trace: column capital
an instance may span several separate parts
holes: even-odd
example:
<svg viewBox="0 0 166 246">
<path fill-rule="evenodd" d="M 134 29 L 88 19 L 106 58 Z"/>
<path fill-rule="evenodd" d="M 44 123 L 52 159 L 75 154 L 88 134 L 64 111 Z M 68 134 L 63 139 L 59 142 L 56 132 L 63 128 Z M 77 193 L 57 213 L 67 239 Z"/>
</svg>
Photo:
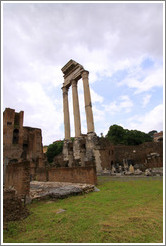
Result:
<svg viewBox="0 0 166 246">
<path fill-rule="evenodd" d="M 82 78 L 87 78 L 89 74 L 89 71 L 85 70 L 84 69 L 81 73 Z"/>
</svg>

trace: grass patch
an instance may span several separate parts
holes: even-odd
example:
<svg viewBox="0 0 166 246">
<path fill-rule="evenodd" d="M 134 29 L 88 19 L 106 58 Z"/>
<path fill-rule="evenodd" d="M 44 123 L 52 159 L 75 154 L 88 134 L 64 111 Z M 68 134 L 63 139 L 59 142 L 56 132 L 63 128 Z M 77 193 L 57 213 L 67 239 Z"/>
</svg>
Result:
<svg viewBox="0 0 166 246">
<path fill-rule="evenodd" d="M 130 180 L 125 182 L 113 181 L 110 179 L 103 177 L 99 177 L 99 192 L 93 192 L 85 195 L 75 196 L 53 202 L 47 201 L 37 201 L 29 205 L 28 208 L 30 211 L 30 216 L 23 220 L 18 222 L 10 222 L 4 232 L 4 243 L 162 243 L 163 241 L 162 227 L 163 223 L 163 209 L 162 186 L 162 180 L 155 180 L 151 179 L 141 180 Z M 67 211 L 61 213 L 57 213 L 58 209 L 63 209 Z"/>
</svg>

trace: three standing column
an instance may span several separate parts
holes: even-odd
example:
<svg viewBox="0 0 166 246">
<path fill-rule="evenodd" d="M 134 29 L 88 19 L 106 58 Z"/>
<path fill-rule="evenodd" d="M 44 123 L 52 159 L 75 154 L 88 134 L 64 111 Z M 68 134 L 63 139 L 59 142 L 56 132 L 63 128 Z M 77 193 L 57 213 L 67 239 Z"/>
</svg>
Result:
<svg viewBox="0 0 166 246">
<path fill-rule="evenodd" d="M 65 133 L 65 137 L 66 141 L 68 139 L 69 141 L 70 137 L 70 119 L 69 112 L 68 97 L 68 88 L 66 87 L 62 87 L 63 93 L 63 103 L 64 119 Z"/>
<path fill-rule="evenodd" d="M 92 106 L 90 93 L 89 84 L 89 77 L 88 79 L 89 72 L 85 70 L 84 70 L 81 75 L 82 75 L 83 84 L 84 90 L 85 109 L 86 113 L 87 127 L 87 133 L 95 132 L 94 131 L 94 124 L 93 117 Z"/>
<path fill-rule="evenodd" d="M 87 128 L 87 133 L 93 133 L 94 131 L 94 125 L 92 108 L 90 92 L 89 85 L 89 77 L 88 79 L 89 72 L 85 70 L 84 70 L 81 75 L 82 76 L 84 91 L 85 110 L 86 114 Z M 77 80 L 73 79 L 71 81 L 72 88 L 73 106 L 74 117 L 75 131 L 75 137 L 77 137 L 81 136 L 81 126 L 80 115 L 79 104 L 77 86 Z M 68 140 L 70 139 L 70 118 L 69 113 L 68 94 L 68 89 L 70 89 L 66 86 L 64 86 L 62 87 L 63 93 L 63 105 L 64 117 L 65 135 L 65 139 Z"/>
<path fill-rule="evenodd" d="M 72 86 L 72 90 L 73 104 L 74 119 L 75 131 L 75 137 L 77 137 L 81 136 L 81 127 L 80 116 L 79 103 L 78 96 L 77 85 L 77 81 L 73 79 L 71 82 Z"/>
</svg>

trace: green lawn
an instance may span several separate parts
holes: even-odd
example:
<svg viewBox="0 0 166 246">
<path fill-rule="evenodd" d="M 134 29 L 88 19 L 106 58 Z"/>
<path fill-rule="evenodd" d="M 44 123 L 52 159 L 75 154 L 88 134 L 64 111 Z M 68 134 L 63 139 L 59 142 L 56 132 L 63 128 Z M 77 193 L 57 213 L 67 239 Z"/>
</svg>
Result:
<svg viewBox="0 0 166 246">
<path fill-rule="evenodd" d="M 65 199 L 52 202 L 50 201 L 38 201 L 28 205 L 30 212 L 30 216 L 23 220 L 18 222 L 10 222 L 7 229 L 4 230 L 4 243 L 163 243 L 163 206 L 162 187 L 163 185 L 162 180 L 153 180 L 151 177 L 144 180 L 137 179 L 123 182 L 119 181 L 113 181 L 105 177 L 98 177 L 98 187 L 101 190 L 98 192 L 94 192 L 84 195 L 75 196 Z M 56 213 L 58 209 L 63 209 L 67 211 L 58 214 Z"/>
</svg>

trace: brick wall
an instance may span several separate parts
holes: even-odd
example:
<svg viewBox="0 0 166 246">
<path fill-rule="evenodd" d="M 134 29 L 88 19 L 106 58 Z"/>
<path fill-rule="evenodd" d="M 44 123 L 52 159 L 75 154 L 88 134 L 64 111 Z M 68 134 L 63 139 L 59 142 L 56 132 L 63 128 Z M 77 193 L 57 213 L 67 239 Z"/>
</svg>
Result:
<svg viewBox="0 0 166 246">
<path fill-rule="evenodd" d="M 114 146 L 110 145 L 111 146 L 107 146 L 105 149 L 101 149 L 100 152 L 101 164 L 103 169 L 109 169 L 111 168 L 111 164 L 113 164 L 115 160 L 115 155 L 114 157 L 115 153 Z"/>
<path fill-rule="evenodd" d="M 11 186 L 13 186 L 17 192 L 18 197 L 24 197 L 29 194 L 30 186 L 30 171 L 29 162 L 27 161 L 23 161 L 25 162 L 15 163 L 7 165 L 6 169 L 5 178 L 5 188 L 7 188 Z"/>
<path fill-rule="evenodd" d="M 61 168 L 52 168 L 48 169 L 48 180 L 53 182 L 63 182 L 80 183 L 95 184 L 97 183 L 96 168 L 94 167 L 73 167 L 67 168 L 63 167 Z"/>
<path fill-rule="evenodd" d="M 162 166 L 163 158 L 163 146 L 162 142 L 146 142 L 142 144 L 134 146 L 128 146 L 120 145 L 114 146 L 115 150 L 115 161 L 122 164 L 124 158 L 125 159 L 133 160 L 135 164 L 141 164 L 145 163 L 145 159 L 146 159 L 148 154 L 153 153 L 158 153 L 160 156 L 161 157 L 156 160 L 156 165 L 154 161 L 153 164 L 153 165 L 160 166 Z"/>
<path fill-rule="evenodd" d="M 45 168 L 37 168 L 36 171 L 35 175 L 35 179 L 36 181 L 40 181 L 43 182 L 48 181 L 48 170 Z"/>
</svg>

